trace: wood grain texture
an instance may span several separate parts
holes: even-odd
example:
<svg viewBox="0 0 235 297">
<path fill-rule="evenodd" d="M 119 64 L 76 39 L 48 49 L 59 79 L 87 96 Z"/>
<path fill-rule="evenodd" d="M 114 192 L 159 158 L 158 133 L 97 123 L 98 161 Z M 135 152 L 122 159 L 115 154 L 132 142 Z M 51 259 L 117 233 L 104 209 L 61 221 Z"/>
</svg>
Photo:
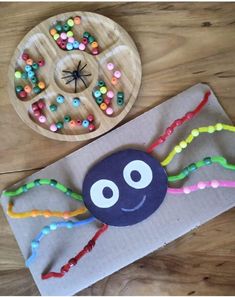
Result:
<svg viewBox="0 0 235 297">
<path fill-rule="evenodd" d="M 235 3 L 111 3 L 30 3 L 0 3 L 0 40 L 5 41 L 0 43 L 0 99 L 0 171 L 1 189 L 29 174 L 31 170 L 39 169 L 49 164 L 84 145 L 86 143 L 66 143 L 48 139 L 34 132 L 21 121 L 11 105 L 7 92 L 7 71 L 11 57 L 17 45 L 26 33 L 36 25 L 47 18 L 60 13 L 76 10 L 92 11 L 109 17 L 125 28 L 134 40 L 140 53 L 143 69 L 142 86 L 137 100 L 131 111 L 122 123 L 127 121 L 196 83 L 201 82 L 208 83 L 215 91 L 222 105 L 230 117 L 235 121 L 235 106 L 234 102 L 235 82 Z M 234 208 L 158 251 L 144 258 L 84 290 L 79 295 L 184 295 L 235 295 L 235 233 L 234 229 L 235 217 Z M 29 272 L 24 267 L 20 252 L 5 218 L 1 212 L 0 219 L 1 226 L 0 237 L 0 295 L 39 295 Z"/>
<path fill-rule="evenodd" d="M 45 136 L 56 140 L 71 141 L 82 141 L 98 137 L 114 127 L 128 114 L 137 97 L 141 82 L 141 64 L 139 54 L 133 41 L 124 29 L 119 25 L 108 18 L 98 14 L 87 12 L 75 11 L 57 15 L 43 21 L 27 33 L 18 45 L 11 60 L 9 68 L 9 73 L 8 92 L 13 106 L 20 117 L 28 126 L 37 132 Z M 79 15 L 82 21 L 80 25 L 76 25 L 72 28 L 75 38 L 81 40 L 82 33 L 86 31 L 93 35 L 99 43 L 100 53 L 94 56 L 90 54 L 90 44 L 85 51 L 74 50 L 72 51 L 65 51 L 60 49 L 48 31 L 58 22 L 65 22 L 69 19 Z M 37 95 L 32 92 L 23 100 L 20 99 L 15 91 L 16 85 L 21 85 L 25 86 L 26 82 L 22 79 L 17 79 L 13 77 L 16 70 L 20 71 L 24 71 L 25 63 L 21 58 L 24 51 L 35 61 L 43 58 L 45 61 L 45 65 L 39 69 L 40 75 L 40 80 L 45 82 L 47 88 Z M 109 116 L 99 108 L 92 95 L 92 91 L 96 87 L 99 80 L 104 80 L 108 89 L 113 91 L 116 96 L 119 91 L 123 91 L 125 95 L 124 106 L 119 106 L 116 102 L 116 97 L 112 101 L 113 115 Z M 50 124 L 63 120 L 65 115 L 70 115 L 73 120 L 82 119 L 86 119 L 89 114 L 93 114 L 95 119 L 94 122 L 96 129 L 91 132 L 81 126 L 71 128 L 69 124 L 65 124 L 63 129 L 61 129 L 56 133 L 49 131 Z M 81 67 L 87 66 L 85 72 L 92 76 L 84 78 L 88 87 L 82 86 L 78 83 L 78 90 L 74 92 L 74 84 L 65 84 L 66 81 L 60 78 L 67 75 L 62 71 L 75 71 L 80 60 Z M 46 106 L 43 112 L 47 119 L 46 123 L 41 124 L 33 114 L 31 105 L 41 99 L 45 100 Z M 122 76 L 114 87 L 110 82 L 113 74 L 107 68 L 108 62 L 112 62 L 115 66 L 115 70 L 120 69 Z M 58 94 L 64 95 L 65 99 L 64 104 L 58 105 L 58 109 L 55 113 L 50 111 L 49 106 L 55 103 L 55 99 Z M 81 102 L 79 109 L 72 107 L 72 101 L 74 97 L 80 98 Z"/>
</svg>

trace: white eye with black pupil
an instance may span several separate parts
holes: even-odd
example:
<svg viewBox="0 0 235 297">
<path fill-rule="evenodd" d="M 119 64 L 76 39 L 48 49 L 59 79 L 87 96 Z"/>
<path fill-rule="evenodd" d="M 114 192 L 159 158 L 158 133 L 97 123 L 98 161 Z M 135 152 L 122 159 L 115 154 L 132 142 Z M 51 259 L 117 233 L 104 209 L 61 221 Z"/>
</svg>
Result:
<svg viewBox="0 0 235 297">
<path fill-rule="evenodd" d="M 153 178 L 153 175 L 151 167 L 146 163 L 143 161 L 139 160 L 135 160 L 133 161 L 132 161 L 126 165 L 123 171 L 123 177 L 127 184 L 133 188 L 138 189 L 142 189 L 148 186 L 151 182 Z"/>
<path fill-rule="evenodd" d="M 102 180 L 99 180 L 93 184 L 90 190 L 90 196 L 92 201 L 97 207 L 102 208 L 108 208 L 113 206 L 118 201 L 119 197 L 119 190 L 117 186 L 114 182 L 104 179 L 100 179 Z"/>
</svg>

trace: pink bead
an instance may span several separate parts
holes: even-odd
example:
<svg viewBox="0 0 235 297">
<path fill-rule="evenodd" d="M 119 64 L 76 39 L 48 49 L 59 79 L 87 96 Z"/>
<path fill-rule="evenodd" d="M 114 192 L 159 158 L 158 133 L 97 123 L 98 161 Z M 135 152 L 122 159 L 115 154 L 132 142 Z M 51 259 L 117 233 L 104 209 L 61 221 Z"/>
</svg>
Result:
<svg viewBox="0 0 235 297">
<path fill-rule="evenodd" d="M 44 115 L 40 115 L 42 116 L 39 116 L 38 120 L 40 121 L 38 122 L 45 123 L 46 121 L 46 117 Z"/>
<path fill-rule="evenodd" d="M 182 124 L 182 120 L 181 119 L 177 119 L 175 122 L 176 127 L 177 126 L 180 126 Z"/>
<path fill-rule="evenodd" d="M 45 61 L 42 59 L 41 58 L 38 62 L 38 65 L 41 67 L 45 65 Z"/>
<path fill-rule="evenodd" d="M 37 102 L 36 102 L 32 104 L 32 109 L 33 111 L 38 110 L 39 107 L 38 106 Z"/>
<path fill-rule="evenodd" d="M 194 114 L 193 112 L 187 112 L 189 113 L 185 113 L 187 114 L 185 115 L 188 120 L 189 118 L 189 120 L 193 118 Z"/>
<path fill-rule="evenodd" d="M 22 59 L 25 61 L 29 59 L 29 55 L 27 53 L 23 53 L 22 55 Z"/>
<path fill-rule="evenodd" d="M 73 43 L 75 41 L 74 37 L 69 37 L 68 40 L 69 43 Z"/>
<path fill-rule="evenodd" d="M 205 189 L 206 188 L 206 184 L 205 183 L 201 181 L 202 182 L 198 182 L 197 187 L 200 189 Z"/>
<path fill-rule="evenodd" d="M 82 37 L 82 43 L 86 45 L 88 44 L 88 39 L 84 37 L 83 39 Z"/>
<path fill-rule="evenodd" d="M 191 191 L 189 187 L 183 187 L 183 191 L 185 194 L 189 194 Z"/>
<path fill-rule="evenodd" d="M 91 123 L 88 127 L 88 128 L 90 132 L 95 130 L 95 126 L 92 124 Z"/>
<path fill-rule="evenodd" d="M 40 117 L 41 116 L 41 112 L 38 108 L 37 110 L 34 110 L 34 116 L 36 117 Z"/>
<path fill-rule="evenodd" d="M 64 32 L 63 31 L 60 35 L 60 37 L 62 40 L 66 40 L 67 38 L 67 34 Z"/>
<path fill-rule="evenodd" d="M 38 107 L 41 109 L 45 108 L 46 104 L 45 104 L 44 100 L 40 99 L 38 102 Z"/>
<path fill-rule="evenodd" d="M 87 117 L 87 119 L 89 122 L 93 122 L 94 120 L 94 116 L 91 114 L 90 113 Z"/>
<path fill-rule="evenodd" d="M 58 38 L 56 41 L 57 44 L 60 45 L 61 45 L 62 41 L 62 38 Z"/>
<path fill-rule="evenodd" d="M 98 48 L 93 48 L 91 52 L 92 52 L 93 55 L 98 55 L 99 53 L 99 52 Z"/>
<path fill-rule="evenodd" d="M 121 77 L 121 72 L 117 70 L 114 72 L 114 77 L 119 78 Z"/>
<path fill-rule="evenodd" d="M 111 99 L 114 97 L 114 92 L 112 91 L 108 91 L 107 93 L 107 97 Z"/>
<path fill-rule="evenodd" d="M 167 128 L 166 131 L 167 136 L 169 136 L 173 133 L 173 129 L 169 128 Z"/>
<path fill-rule="evenodd" d="M 50 126 L 50 130 L 53 132 L 56 132 L 57 130 L 57 128 L 55 124 L 51 124 Z"/>
<path fill-rule="evenodd" d="M 105 112 L 106 112 L 107 115 L 112 115 L 113 113 L 113 109 L 110 107 L 108 107 Z"/>
<path fill-rule="evenodd" d="M 27 97 L 27 93 L 25 91 L 21 91 L 19 94 L 19 97 L 22 98 L 26 98 Z"/>
<path fill-rule="evenodd" d="M 66 42 L 62 42 L 60 46 L 63 50 L 64 49 L 66 48 Z"/>
<path fill-rule="evenodd" d="M 105 104 L 108 105 L 110 104 L 111 100 L 110 98 L 106 97 L 104 100 Z"/>
<path fill-rule="evenodd" d="M 218 188 L 219 186 L 219 182 L 216 180 L 212 180 L 211 183 L 211 187 L 214 188 Z"/>
<path fill-rule="evenodd" d="M 114 64 L 112 63 L 108 63 L 107 65 L 107 69 L 111 71 L 112 70 L 114 69 Z"/>
<path fill-rule="evenodd" d="M 83 51 L 83 49 L 84 51 L 86 47 L 85 44 L 81 43 L 79 45 L 79 50 Z"/>
<path fill-rule="evenodd" d="M 82 125 L 82 120 L 78 119 L 77 121 L 77 125 L 80 126 Z"/>
</svg>

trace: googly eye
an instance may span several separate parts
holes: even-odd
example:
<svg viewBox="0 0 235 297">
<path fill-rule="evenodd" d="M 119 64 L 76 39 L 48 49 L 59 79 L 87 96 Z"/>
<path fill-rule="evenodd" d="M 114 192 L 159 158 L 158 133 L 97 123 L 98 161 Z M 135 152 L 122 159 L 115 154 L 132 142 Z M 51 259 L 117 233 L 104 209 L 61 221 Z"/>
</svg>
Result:
<svg viewBox="0 0 235 297">
<path fill-rule="evenodd" d="M 116 184 L 113 182 L 109 180 L 105 179 L 101 179 L 94 183 L 91 187 L 90 192 L 90 196 L 92 201 L 97 207 L 102 208 L 108 208 L 113 206 L 118 201 L 119 197 L 119 190 Z"/>
<path fill-rule="evenodd" d="M 133 188 L 138 189 L 142 189 L 148 186 L 151 182 L 153 178 L 153 175 L 151 167 L 146 163 L 143 161 L 139 160 L 135 160 L 133 161 L 132 161 L 126 165 L 123 171 L 123 176 L 127 184 Z"/>
</svg>

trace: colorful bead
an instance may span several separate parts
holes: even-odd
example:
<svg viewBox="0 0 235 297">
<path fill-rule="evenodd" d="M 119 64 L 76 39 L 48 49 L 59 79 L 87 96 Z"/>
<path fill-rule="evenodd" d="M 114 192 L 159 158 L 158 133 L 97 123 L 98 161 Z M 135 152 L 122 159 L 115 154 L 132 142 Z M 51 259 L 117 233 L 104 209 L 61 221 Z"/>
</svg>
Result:
<svg viewBox="0 0 235 297">
<path fill-rule="evenodd" d="M 94 116 L 91 114 L 90 113 L 87 117 L 87 119 L 89 122 L 93 122 L 94 120 Z"/>
<path fill-rule="evenodd" d="M 63 127 L 63 123 L 62 122 L 58 122 L 57 121 L 56 126 L 58 129 L 62 129 Z"/>
<path fill-rule="evenodd" d="M 99 80 L 101 81 L 98 81 L 97 85 L 100 87 L 101 87 L 105 86 L 105 82 L 103 80 Z"/>
<path fill-rule="evenodd" d="M 98 48 L 98 44 L 95 40 L 93 43 L 92 41 L 91 47 L 94 48 Z"/>
<path fill-rule="evenodd" d="M 189 172 L 192 172 L 196 170 L 197 168 L 196 164 L 194 163 L 193 163 L 189 165 L 188 168 Z"/>
<path fill-rule="evenodd" d="M 211 187 L 214 188 L 218 188 L 219 186 L 219 182 L 216 180 L 212 180 L 211 183 Z"/>
<path fill-rule="evenodd" d="M 52 103 L 49 107 L 49 109 L 53 112 L 57 110 L 57 105 L 53 104 Z"/>
<path fill-rule="evenodd" d="M 46 105 L 43 99 L 40 99 L 37 103 L 38 107 L 41 109 L 45 108 Z"/>
<path fill-rule="evenodd" d="M 45 65 L 45 61 L 42 59 L 41 58 L 38 62 L 39 67 L 41 67 Z"/>
<path fill-rule="evenodd" d="M 38 110 L 39 106 L 38 108 L 38 103 L 36 102 L 32 104 L 32 109 L 33 111 Z"/>
<path fill-rule="evenodd" d="M 73 27 L 74 25 L 74 20 L 73 19 L 69 19 L 68 18 L 67 23 L 70 27 Z"/>
<path fill-rule="evenodd" d="M 72 120 L 69 122 L 70 127 L 72 127 L 72 128 L 76 127 L 76 121 Z"/>
<path fill-rule="evenodd" d="M 42 230 L 41 232 L 45 235 L 49 234 L 50 232 L 51 231 L 49 226 L 45 226 Z"/>
<path fill-rule="evenodd" d="M 30 70 L 28 73 L 28 77 L 31 78 L 35 76 L 35 75 L 34 71 Z"/>
<path fill-rule="evenodd" d="M 176 153 L 180 153 L 182 150 L 182 149 L 178 144 L 177 147 L 176 145 L 174 149 Z"/>
<path fill-rule="evenodd" d="M 203 162 L 207 165 L 211 165 L 212 163 L 212 161 L 210 157 L 207 157 L 203 159 Z"/>
<path fill-rule="evenodd" d="M 110 90 L 110 91 L 107 92 L 107 97 L 111 99 L 114 97 L 114 92 Z"/>
<path fill-rule="evenodd" d="M 21 76 L 22 79 L 25 80 L 29 77 L 28 76 L 27 72 L 23 72 Z"/>
<path fill-rule="evenodd" d="M 110 105 L 111 101 L 111 99 L 107 97 L 104 99 L 104 103 L 107 103 L 105 104 Z"/>
<path fill-rule="evenodd" d="M 112 85 L 117 85 L 118 81 L 119 80 L 115 77 L 112 77 L 111 82 Z"/>
<path fill-rule="evenodd" d="M 49 226 L 52 231 L 56 230 L 57 228 L 57 224 L 55 223 L 51 223 L 50 226 Z"/>
<path fill-rule="evenodd" d="M 32 65 L 32 68 L 35 70 L 37 70 L 39 67 L 38 63 L 34 62 Z"/>
<path fill-rule="evenodd" d="M 55 28 L 57 32 L 61 32 L 63 28 L 61 24 L 62 23 L 57 23 L 55 27 Z"/>
<path fill-rule="evenodd" d="M 113 113 L 113 109 L 110 107 L 108 107 L 105 112 L 106 112 L 107 115 L 112 115 Z"/>
<path fill-rule="evenodd" d="M 201 181 L 202 182 L 198 182 L 197 187 L 200 189 L 205 189 L 206 188 L 206 184 L 205 183 Z"/>
<path fill-rule="evenodd" d="M 17 93 L 19 93 L 24 90 L 22 86 L 16 86 L 15 90 L 16 90 Z"/>
<path fill-rule="evenodd" d="M 117 98 L 117 103 L 120 107 L 121 106 L 125 103 L 124 102 L 123 98 Z"/>
<path fill-rule="evenodd" d="M 57 127 L 56 124 L 52 124 L 50 125 L 50 129 L 52 132 L 56 132 L 57 131 Z"/>
<path fill-rule="evenodd" d="M 98 48 L 93 48 L 91 52 L 93 56 L 94 55 L 98 55 L 99 53 L 99 52 Z"/>
<path fill-rule="evenodd" d="M 69 115 L 65 115 L 64 118 L 64 122 L 68 123 L 69 122 L 71 121 L 71 117 Z"/>
<path fill-rule="evenodd" d="M 199 130 L 197 129 L 193 129 L 191 132 L 192 136 L 197 137 L 199 134 Z"/>
<path fill-rule="evenodd" d="M 73 98 L 72 103 L 73 106 L 75 107 L 79 107 L 81 103 L 81 102 L 79 98 Z"/>
<path fill-rule="evenodd" d="M 83 51 L 83 49 L 84 51 L 86 47 L 85 44 L 81 43 L 79 45 L 79 50 Z"/>
<path fill-rule="evenodd" d="M 100 109 L 104 111 L 108 108 L 107 107 L 106 103 L 101 103 L 100 105 Z"/>
<path fill-rule="evenodd" d="M 29 59 L 29 55 L 27 53 L 23 53 L 21 57 L 22 57 L 22 60 L 27 61 L 25 60 Z"/>
<path fill-rule="evenodd" d="M 88 120 L 83 120 L 82 122 L 82 126 L 85 128 L 87 128 L 89 125 L 90 124 Z"/>
<path fill-rule="evenodd" d="M 40 117 L 41 115 L 41 111 L 38 109 L 37 109 L 33 111 L 35 117 Z"/>
<path fill-rule="evenodd" d="M 64 103 L 64 96 L 62 95 L 58 95 L 56 98 L 57 103 L 62 104 Z"/>
<path fill-rule="evenodd" d="M 38 248 L 39 244 L 39 241 L 32 241 L 31 244 L 31 246 L 33 249 Z"/>
<path fill-rule="evenodd" d="M 215 128 L 218 132 L 219 131 L 223 130 L 223 125 L 221 123 L 217 123 L 215 126 Z"/>
<path fill-rule="evenodd" d="M 88 128 L 90 132 L 94 131 L 95 129 L 95 125 L 93 124 L 89 124 Z"/>
<path fill-rule="evenodd" d="M 43 88 L 44 90 L 46 86 L 44 82 L 40 81 L 38 84 L 38 87 L 43 90 Z"/>
<path fill-rule="evenodd" d="M 121 76 L 121 72 L 118 70 L 116 70 L 113 75 L 115 75 L 113 76 L 119 79 Z"/>
<path fill-rule="evenodd" d="M 32 67 L 30 65 L 26 65 L 25 67 L 25 71 L 28 72 L 32 70 Z"/>
<path fill-rule="evenodd" d="M 88 39 L 88 41 L 90 44 L 94 42 L 95 40 L 96 39 L 92 36 L 89 36 Z"/>
<path fill-rule="evenodd" d="M 26 60 L 26 64 L 32 66 L 33 64 L 33 60 L 29 58 L 29 59 Z"/>
<path fill-rule="evenodd" d="M 53 37 L 57 32 L 55 28 L 51 28 L 53 29 L 50 29 L 50 33 Z"/>
<path fill-rule="evenodd" d="M 102 97 L 98 97 L 97 99 L 96 97 L 96 102 L 99 106 L 102 102 L 103 104 L 103 98 Z"/>
<path fill-rule="evenodd" d="M 66 49 L 68 50 L 72 50 L 73 48 L 73 44 L 68 42 L 66 45 Z"/>
<path fill-rule="evenodd" d="M 36 94 L 39 94 L 41 91 L 41 89 L 37 86 L 33 88 L 33 92 Z"/>
<path fill-rule="evenodd" d="M 67 38 L 67 34 L 64 32 L 63 31 L 60 35 L 60 37 L 62 40 L 66 40 Z"/>
<path fill-rule="evenodd" d="M 70 30 L 70 26 L 68 24 L 64 24 L 63 26 L 63 30 L 66 32 Z"/>
<path fill-rule="evenodd" d="M 53 36 L 54 40 L 56 40 L 61 36 L 57 33 Z"/>
<path fill-rule="evenodd" d="M 110 62 L 107 64 L 107 69 L 111 71 L 112 70 L 114 69 L 114 64 Z"/>
<path fill-rule="evenodd" d="M 20 71 L 16 71 L 15 73 L 15 77 L 18 79 L 20 79 L 22 75 L 22 74 Z"/>
<path fill-rule="evenodd" d="M 89 44 L 88 43 L 88 39 L 84 37 L 82 39 L 82 43 L 85 45 Z"/>
<path fill-rule="evenodd" d="M 74 49 L 78 49 L 79 47 L 79 42 L 75 40 L 73 43 L 73 47 Z"/>
<path fill-rule="evenodd" d="M 100 88 L 100 93 L 102 94 L 106 94 L 107 92 L 107 88 L 104 86 Z"/>
<path fill-rule="evenodd" d="M 209 126 L 208 129 L 208 133 L 214 133 L 215 131 L 215 127 L 213 126 Z"/>
<path fill-rule="evenodd" d="M 40 121 L 38 122 L 45 123 L 46 121 L 46 117 L 44 115 L 40 115 L 42 116 L 39 116 L 38 120 Z"/>
<path fill-rule="evenodd" d="M 72 31 L 68 31 L 67 33 L 67 37 L 72 37 L 74 35 Z"/>
<path fill-rule="evenodd" d="M 187 146 L 187 142 L 185 141 L 181 141 L 179 144 L 181 148 L 186 148 Z"/>
<path fill-rule="evenodd" d="M 94 97 L 97 98 L 101 96 L 102 95 L 100 90 L 96 90 L 94 93 Z"/>
<path fill-rule="evenodd" d="M 90 37 L 90 33 L 88 32 L 84 32 L 83 35 L 84 38 L 89 38 Z"/>
<path fill-rule="evenodd" d="M 25 91 L 21 91 L 19 94 L 19 97 L 22 98 L 22 99 L 27 97 L 27 93 Z"/>
<path fill-rule="evenodd" d="M 72 44 L 72 47 L 75 40 L 74 37 L 69 37 L 68 40 L 68 42 Z"/>
<path fill-rule="evenodd" d="M 77 17 L 73 17 L 75 18 L 73 19 L 75 24 L 78 25 L 81 23 L 81 18 L 79 16 L 75 16 Z"/>
<path fill-rule="evenodd" d="M 82 120 L 78 119 L 77 120 L 77 125 L 80 126 L 82 125 Z"/>
<path fill-rule="evenodd" d="M 188 187 L 183 187 L 183 191 L 186 195 L 187 194 L 191 193 L 191 189 Z"/>
<path fill-rule="evenodd" d="M 33 84 L 36 84 L 38 81 L 37 77 L 35 76 L 30 79 Z"/>
<path fill-rule="evenodd" d="M 27 85 L 24 87 L 24 91 L 29 94 L 30 92 L 31 94 L 32 88 L 28 85 Z"/>
</svg>

